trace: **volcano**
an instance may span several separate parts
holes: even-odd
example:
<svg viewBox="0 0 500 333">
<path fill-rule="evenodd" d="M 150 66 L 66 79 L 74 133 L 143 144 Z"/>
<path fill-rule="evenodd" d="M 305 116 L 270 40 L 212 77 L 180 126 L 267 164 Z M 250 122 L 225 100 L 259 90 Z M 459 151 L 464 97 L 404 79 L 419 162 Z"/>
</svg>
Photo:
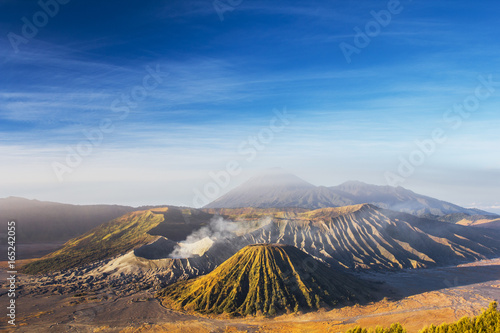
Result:
<svg viewBox="0 0 500 333">
<path fill-rule="evenodd" d="M 293 246 L 278 244 L 254 244 L 243 248 L 209 274 L 193 279 L 174 283 L 158 293 L 164 305 L 181 310 L 195 311 L 205 314 L 219 314 L 226 313 L 233 316 L 258 315 L 272 316 L 277 314 L 295 312 L 303 310 L 314 310 L 324 307 L 333 307 L 341 304 L 352 303 L 371 299 L 372 288 L 368 283 L 348 274 L 333 269 Z"/>
<path fill-rule="evenodd" d="M 349 181 L 337 186 L 315 186 L 300 178 L 281 169 L 271 169 L 255 176 L 207 205 L 204 208 L 243 208 L 247 207 L 260 208 L 302 208 L 311 210 L 316 209 L 369 203 L 381 208 L 407 213 L 422 217 L 431 215 L 440 216 L 459 213 L 470 215 L 482 214 L 499 217 L 494 214 L 479 210 L 466 208 L 444 201 L 416 193 L 402 187 L 383 186 L 367 184 L 359 181 Z"/>
</svg>

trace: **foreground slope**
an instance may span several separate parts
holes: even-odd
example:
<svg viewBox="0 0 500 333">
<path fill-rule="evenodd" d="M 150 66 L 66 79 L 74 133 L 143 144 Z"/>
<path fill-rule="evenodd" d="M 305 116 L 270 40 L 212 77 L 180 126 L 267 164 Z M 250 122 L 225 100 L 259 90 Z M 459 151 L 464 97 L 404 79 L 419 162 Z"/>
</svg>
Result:
<svg viewBox="0 0 500 333">
<path fill-rule="evenodd" d="M 163 300 L 164 304 L 187 310 L 192 310 L 204 313 L 227 313 L 233 315 L 249 315 L 256 314 L 273 315 L 284 312 L 295 312 L 301 310 L 317 309 L 325 306 L 332 307 L 341 303 L 370 299 L 370 291 L 366 283 L 354 277 L 332 269 L 292 246 L 271 244 L 258 244 L 248 246 L 239 251 L 208 275 L 186 281 L 181 281 L 166 288 L 158 294 Z"/>
</svg>

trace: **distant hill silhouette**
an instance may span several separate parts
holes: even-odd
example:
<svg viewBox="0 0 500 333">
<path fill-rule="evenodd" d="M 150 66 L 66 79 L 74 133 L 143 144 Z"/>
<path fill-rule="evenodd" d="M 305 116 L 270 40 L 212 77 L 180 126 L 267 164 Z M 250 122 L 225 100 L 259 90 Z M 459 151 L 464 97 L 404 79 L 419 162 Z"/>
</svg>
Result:
<svg viewBox="0 0 500 333">
<path fill-rule="evenodd" d="M 0 242 L 4 244 L 6 240 L 5 233 L 7 229 L 6 225 L 8 221 L 13 220 L 17 222 L 16 227 L 16 243 L 31 243 L 62 242 L 82 234 L 99 225 L 136 209 L 128 206 L 110 205 L 75 205 L 41 201 L 14 197 L 9 197 L 0 199 L 0 220 L 5 227 L 0 230 Z"/>
</svg>

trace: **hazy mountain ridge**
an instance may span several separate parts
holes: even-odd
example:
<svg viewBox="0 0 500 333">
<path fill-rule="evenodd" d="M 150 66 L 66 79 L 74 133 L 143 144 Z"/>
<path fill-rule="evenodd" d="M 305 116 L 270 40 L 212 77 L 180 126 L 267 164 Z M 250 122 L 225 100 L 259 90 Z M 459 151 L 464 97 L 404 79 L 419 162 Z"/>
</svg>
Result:
<svg viewBox="0 0 500 333">
<path fill-rule="evenodd" d="M 480 215 L 482 214 L 474 215 L 470 215 L 463 213 L 456 213 L 442 216 L 429 215 L 429 218 L 444 222 L 453 223 L 460 225 L 485 228 L 500 229 L 500 216 L 496 215 Z"/>
<path fill-rule="evenodd" d="M 427 214 L 433 214 L 439 216 L 454 213 L 463 213 L 471 215 L 477 214 L 480 210 L 464 208 L 454 204 L 416 193 L 402 187 L 397 187 L 372 185 L 357 181 L 350 181 L 337 186 L 329 187 L 340 196 L 350 198 L 354 204 L 370 203 L 382 208 L 403 212 L 420 216 Z"/>
<path fill-rule="evenodd" d="M 101 224 L 123 215 L 137 209 L 129 206 L 111 205 L 75 205 L 26 199 L 15 197 L 9 197 L 7 198 L 0 198 L 0 219 L 2 224 L 12 220 L 17 222 L 16 229 L 17 243 L 30 243 L 58 241 L 65 241 L 69 239 L 80 235 Z M 5 227 L 0 231 L 0 235 L 5 234 L 7 228 Z M 0 242 L 5 242 L 4 237 L 0 237 Z"/>
<path fill-rule="evenodd" d="M 366 203 L 374 204 L 382 208 L 403 212 L 420 216 L 431 214 L 440 216 L 454 213 L 496 215 L 475 209 L 464 208 L 454 204 L 415 193 L 401 187 L 382 186 L 366 184 L 358 181 L 349 181 L 337 186 L 328 187 L 322 186 L 315 186 L 293 175 L 278 170 L 274 170 L 254 177 L 246 182 L 205 206 L 203 208 L 241 208 L 245 207 L 268 208 L 284 208 L 293 207 L 311 209 L 315 209 L 327 207 L 338 207 Z"/>
<path fill-rule="evenodd" d="M 242 208 L 246 207 L 265 208 L 283 208 L 294 207 L 310 209 L 330 207 L 334 201 L 336 206 L 342 206 L 352 204 L 352 200 L 346 200 L 326 187 L 317 187 L 305 181 L 294 175 L 282 173 L 274 170 L 274 171 L 253 177 L 242 185 L 231 191 L 222 197 L 203 207 L 206 208 Z"/>
</svg>

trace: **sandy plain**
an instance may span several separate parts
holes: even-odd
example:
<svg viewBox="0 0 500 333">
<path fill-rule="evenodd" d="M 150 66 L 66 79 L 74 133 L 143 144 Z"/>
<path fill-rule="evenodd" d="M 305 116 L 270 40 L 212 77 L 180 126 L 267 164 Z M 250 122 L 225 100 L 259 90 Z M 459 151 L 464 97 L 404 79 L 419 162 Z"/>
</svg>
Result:
<svg viewBox="0 0 500 333">
<path fill-rule="evenodd" d="M 249 317 L 236 319 L 220 317 L 206 317 L 164 308 L 154 296 L 154 290 L 145 290 L 129 294 L 119 294 L 112 287 L 95 292 L 77 292 L 68 294 L 46 293 L 41 295 L 34 293 L 25 293 L 16 300 L 16 326 L 12 327 L 7 322 L 6 313 L 1 316 L 0 327 L 6 331 L 21 332 L 150 332 L 259 332 L 343 332 L 358 325 L 365 327 L 388 326 L 395 322 L 400 322 L 412 333 L 428 325 L 455 321 L 464 316 L 478 315 L 491 301 L 500 299 L 500 258 L 451 267 L 400 271 L 391 273 L 364 273 L 359 276 L 376 282 L 380 285 L 380 300 L 372 303 L 307 313 L 282 315 L 274 318 Z M 4 262 L 0 270 L 0 278 L 3 285 L 0 297 L 1 308 L 6 309 L 9 300 L 6 291 L 6 267 Z M 32 277 L 19 274 L 17 284 L 21 286 Z"/>
</svg>

